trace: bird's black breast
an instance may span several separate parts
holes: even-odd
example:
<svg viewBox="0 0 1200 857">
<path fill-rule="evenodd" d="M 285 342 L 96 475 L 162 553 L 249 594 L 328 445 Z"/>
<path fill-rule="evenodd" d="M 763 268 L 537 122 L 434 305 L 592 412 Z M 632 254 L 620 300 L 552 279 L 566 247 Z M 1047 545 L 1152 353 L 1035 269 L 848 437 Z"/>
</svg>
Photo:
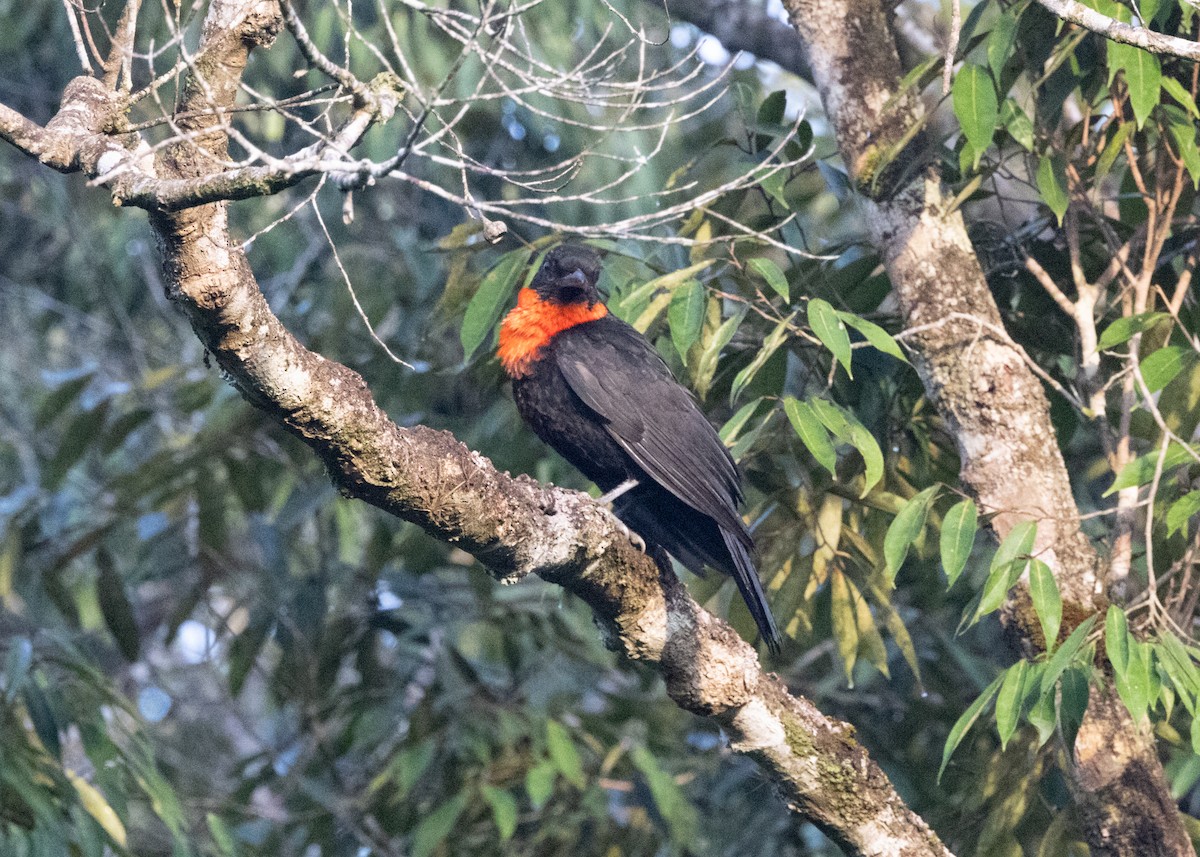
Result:
<svg viewBox="0 0 1200 857">
<path fill-rule="evenodd" d="M 519 412 L 535 433 L 604 491 L 608 491 L 630 478 L 638 479 L 644 476 L 606 429 L 605 422 L 573 392 L 554 358 L 556 348 L 562 337 L 571 335 L 573 328 L 561 333 L 545 347 L 527 375 L 513 381 L 513 396 Z M 578 326 L 585 327 L 596 322 Z"/>
</svg>

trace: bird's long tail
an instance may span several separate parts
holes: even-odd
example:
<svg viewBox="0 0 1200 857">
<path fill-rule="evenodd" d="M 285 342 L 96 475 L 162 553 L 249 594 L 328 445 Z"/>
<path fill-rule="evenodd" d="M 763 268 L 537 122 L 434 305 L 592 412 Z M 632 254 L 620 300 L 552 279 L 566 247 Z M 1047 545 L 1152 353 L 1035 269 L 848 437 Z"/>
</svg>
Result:
<svg viewBox="0 0 1200 857">
<path fill-rule="evenodd" d="M 733 578 L 763 638 L 772 654 L 779 654 L 782 643 L 782 638 L 769 607 L 759 578 L 748 549 L 735 533 L 731 533 L 722 527 L 721 534 L 734 563 Z"/>
</svg>

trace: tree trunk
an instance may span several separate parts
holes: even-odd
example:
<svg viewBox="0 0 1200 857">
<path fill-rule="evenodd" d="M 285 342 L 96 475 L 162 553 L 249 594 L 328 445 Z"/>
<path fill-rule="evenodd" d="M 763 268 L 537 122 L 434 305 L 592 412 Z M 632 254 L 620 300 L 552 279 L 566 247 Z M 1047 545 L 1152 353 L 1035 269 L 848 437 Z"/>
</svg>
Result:
<svg viewBox="0 0 1200 857">
<path fill-rule="evenodd" d="M 903 72 L 880 0 L 785 0 L 786 8 L 806 44 L 813 76 L 852 178 L 861 191 L 865 217 L 897 295 L 918 375 L 957 444 L 962 464 L 961 478 L 985 512 L 994 513 L 990 526 L 1001 539 L 1021 520 L 1034 520 L 1039 525 L 1035 553 L 1053 569 L 1064 601 L 1063 635 L 1105 606 L 1098 584 L 1099 558 L 1079 526 L 1079 514 L 1049 415 L 1049 403 L 1022 350 L 1004 333 L 1000 314 L 971 245 L 960 212 L 951 209 L 935 172 L 921 165 L 923 139 L 909 133 L 924 117 L 919 97 L 896 91 Z M 1078 739 L 1068 777 L 1093 855 L 1195 855 L 1170 794 L 1151 734 L 1136 726 L 1109 686 L 1094 695 Z M 1045 648 L 1023 581 L 1015 590 L 1004 615 L 1007 624 L 1027 648 Z"/>
</svg>

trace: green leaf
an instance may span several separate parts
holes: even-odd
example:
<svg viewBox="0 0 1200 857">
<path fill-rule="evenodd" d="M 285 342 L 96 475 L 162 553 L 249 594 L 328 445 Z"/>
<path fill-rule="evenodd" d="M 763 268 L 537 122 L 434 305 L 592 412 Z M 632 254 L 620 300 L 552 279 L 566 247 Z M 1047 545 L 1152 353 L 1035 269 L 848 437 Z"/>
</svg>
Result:
<svg viewBox="0 0 1200 857">
<path fill-rule="evenodd" d="M 1159 312 L 1146 312 L 1135 315 L 1119 318 L 1110 324 L 1101 335 L 1097 344 L 1097 349 L 1102 351 L 1111 349 L 1126 342 L 1136 334 L 1143 332 L 1160 322 L 1170 318 L 1167 313 Z"/>
<path fill-rule="evenodd" d="M 235 840 L 224 821 L 218 816 L 210 812 L 206 816 L 206 821 L 210 834 L 222 855 L 226 857 L 236 857 L 238 851 Z"/>
<path fill-rule="evenodd" d="M 1062 618 L 1062 604 L 1061 595 L 1053 571 L 1046 563 L 1038 559 L 1033 559 L 1030 564 L 1030 596 L 1044 635 L 1046 652 L 1052 652 L 1057 644 L 1057 640 Z"/>
<path fill-rule="evenodd" d="M 853 688 L 853 670 L 856 663 L 859 644 L 859 636 L 857 618 L 857 609 L 853 599 L 856 595 L 861 598 L 861 595 L 840 569 L 834 568 L 830 575 L 831 615 L 834 636 L 843 665 L 848 686 Z"/>
<path fill-rule="evenodd" d="M 1162 114 L 1166 119 L 1169 132 L 1179 156 L 1192 177 L 1194 187 L 1200 187 L 1200 152 L 1196 140 L 1196 126 L 1183 111 L 1173 105 L 1163 105 Z"/>
<path fill-rule="evenodd" d="M 961 574 L 971 553 L 978 526 L 978 518 L 976 504 L 969 498 L 954 505 L 946 514 L 943 520 L 940 542 L 940 549 L 943 567 L 948 579 L 948 587 L 953 586 Z"/>
<path fill-rule="evenodd" d="M 547 745 L 550 758 L 559 772 L 563 775 L 566 780 L 579 789 L 586 787 L 586 777 L 584 773 L 581 760 L 576 747 L 565 727 L 555 720 L 548 720 L 546 726 Z"/>
<path fill-rule="evenodd" d="M 528 257 L 528 251 L 522 249 L 506 253 L 498 263 L 484 278 L 475 294 L 471 299 L 466 309 L 460 335 L 465 360 L 469 360 L 489 336 L 518 281 L 519 275 Z"/>
<path fill-rule="evenodd" d="M 999 113 L 996 89 L 989 72 L 978 64 L 965 63 L 955 77 L 952 88 L 952 98 L 953 108 L 964 135 L 976 154 L 972 166 L 977 168 L 981 155 L 991 143 Z"/>
<path fill-rule="evenodd" d="M 61 747 L 58 723 L 47 699 L 36 680 L 30 680 L 25 683 L 22 694 L 25 704 L 26 711 L 37 735 L 45 749 L 56 759 L 61 760 Z"/>
<path fill-rule="evenodd" d="M 1191 95 L 1179 81 L 1169 76 L 1164 76 L 1161 81 L 1162 88 L 1171 98 L 1177 102 L 1195 119 L 1200 119 L 1200 111 Z"/>
<path fill-rule="evenodd" d="M 745 426 L 754 415 L 763 398 L 759 397 L 741 407 L 722 427 L 718 433 L 721 440 L 726 446 L 730 446 L 737 438 Z"/>
<path fill-rule="evenodd" d="M 707 291 L 699 281 L 693 279 L 677 288 L 672 294 L 668 310 L 668 319 L 672 342 L 686 366 L 689 350 L 698 339 L 703 327 L 708 296 Z"/>
<path fill-rule="evenodd" d="M 733 337 L 749 310 L 743 306 L 737 313 L 724 321 L 704 344 L 700 357 L 696 362 L 693 375 L 697 393 L 702 399 L 706 396 L 715 372 L 720 353 Z"/>
<path fill-rule="evenodd" d="M 845 324 L 839 317 L 837 312 L 828 302 L 815 297 L 808 303 L 807 316 L 809 324 L 815 335 L 833 354 L 846 370 L 848 376 L 853 377 L 851 369 L 851 344 Z"/>
<path fill-rule="evenodd" d="M 1157 392 L 1163 388 L 1183 370 L 1193 364 L 1200 357 L 1193 349 L 1177 346 L 1167 346 L 1154 351 L 1142 360 L 1139 367 L 1147 387 L 1151 393 Z"/>
<path fill-rule="evenodd" d="M 1036 174 L 1036 184 L 1043 200 L 1055 215 L 1059 225 L 1062 224 L 1063 217 L 1069 205 L 1069 199 L 1065 176 L 1065 161 L 1060 155 L 1042 157 L 1039 163 Z"/>
<path fill-rule="evenodd" d="M 408 853 L 412 857 L 428 857 L 452 832 L 467 803 L 467 793 L 462 792 L 439 806 L 422 819 L 412 834 L 411 844 Z"/>
<path fill-rule="evenodd" d="M 1027 560 L 1015 560 L 1006 564 L 993 565 L 983 586 L 977 603 L 968 625 L 972 625 L 1001 606 L 1005 601 L 1009 591 L 1019 578 L 1027 563 Z"/>
<path fill-rule="evenodd" d="M 126 593 L 123 580 L 118 572 L 108 551 L 102 548 L 95 553 L 99 572 L 96 584 L 99 605 L 106 624 L 115 639 L 122 654 L 126 660 L 132 662 L 138 660 L 140 640 L 138 629 L 133 610 Z"/>
<path fill-rule="evenodd" d="M 544 760 L 527 771 L 525 779 L 525 788 L 531 803 L 535 809 L 540 810 L 549 798 L 553 791 L 555 781 L 558 775 L 558 770 L 555 764 L 549 760 Z"/>
<path fill-rule="evenodd" d="M 1126 122 L 1118 125 L 1116 131 L 1106 145 L 1097 162 L 1095 176 L 1098 181 L 1110 172 L 1117 157 L 1123 152 L 1125 139 L 1135 130 L 1133 124 Z"/>
<path fill-rule="evenodd" d="M 696 810 L 670 774 L 662 768 L 655 756 L 643 746 L 637 744 L 630 752 L 630 758 L 644 779 L 658 813 L 666 823 L 674 842 L 689 843 L 695 839 L 699 821 Z"/>
<path fill-rule="evenodd" d="M 935 485 L 923 490 L 908 501 L 898 513 L 887 530 L 884 541 L 884 552 L 886 574 L 890 582 L 894 580 L 908 553 L 910 547 L 924 528 L 929 507 L 941 486 Z"/>
<path fill-rule="evenodd" d="M 1037 525 L 1035 521 L 1026 520 L 1016 523 L 1003 539 L 994 556 L 990 566 L 992 570 L 1029 556 L 1036 538 Z"/>
<path fill-rule="evenodd" d="M 824 399 L 814 398 L 809 401 L 816 413 L 818 418 L 837 439 L 854 447 L 863 458 L 865 467 L 865 485 L 859 497 L 865 497 L 882 478 L 884 469 L 884 459 L 878 444 L 874 437 L 858 420 L 854 414 Z"/>
<path fill-rule="evenodd" d="M 1105 648 L 1107 656 L 1116 673 L 1123 676 L 1128 671 L 1130 646 L 1132 642 L 1128 632 L 1127 619 L 1123 610 L 1115 605 L 1110 605 L 1106 613 L 1105 626 Z"/>
<path fill-rule="evenodd" d="M 512 837 L 516 830 L 518 818 L 518 809 L 516 799 L 507 791 L 484 783 L 482 789 L 483 796 L 492 809 L 494 822 L 500 835 L 500 840 L 505 843 Z"/>
<path fill-rule="evenodd" d="M 896 341 L 888 332 L 878 325 L 851 313 L 837 310 L 837 315 L 843 322 L 859 331 L 874 348 L 907 363 L 909 362 Z"/>
<path fill-rule="evenodd" d="M 1089 683 L 1090 667 L 1075 666 L 1065 671 L 1062 677 L 1060 700 L 1058 707 L 1058 721 L 1068 753 L 1073 753 L 1074 743 L 1086 711 L 1089 698 Z"/>
<path fill-rule="evenodd" d="M 775 262 L 770 259 L 758 257 L 748 260 L 747 266 L 765 280 L 770 287 L 787 302 L 790 301 L 790 288 L 787 278 Z"/>
<path fill-rule="evenodd" d="M 989 67 L 995 80 L 1000 80 L 1005 66 L 1014 53 L 1018 24 L 1018 16 L 1011 11 L 1007 11 L 996 20 L 986 40 L 986 51 Z"/>
<path fill-rule="evenodd" d="M 807 402 L 803 402 L 787 396 L 784 400 L 784 410 L 797 435 L 816 461 L 836 477 L 836 452 L 829 438 L 828 431 L 819 419 L 813 406 Z"/>
<path fill-rule="evenodd" d="M 1186 536 L 1188 529 L 1188 524 L 1191 518 L 1200 512 L 1200 491 L 1191 491 L 1171 504 L 1166 514 L 1167 536 L 1171 536 L 1176 532 L 1182 530 Z"/>
<path fill-rule="evenodd" d="M 956 722 L 950 731 L 943 750 L 943 754 L 937 777 L 939 783 L 952 754 L 985 707 L 998 692 L 1004 678 L 1003 674 L 996 677 L 964 712 Z"/>
<path fill-rule="evenodd" d="M 1159 102 L 1162 75 L 1161 66 L 1157 56 L 1134 46 L 1107 41 L 1110 76 L 1117 70 L 1123 70 L 1138 129 L 1142 128 L 1151 111 Z"/>
<path fill-rule="evenodd" d="M 1002 103 L 999 120 L 1001 125 L 1015 142 L 1027 151 L 1033 151 L 1035 140 L 1033 123 L 1029 117 L 1013 99 L 1007 99 Z"/>
<path fill-rule="evenodd" d="M 731 403 L 737 399 L 740 394 L 753 379 L 779 347 L 786 341 L 789 334 L 789 327 L 795 313 L 778 322 L 770 334 L 764 339 L 761 347 L 751 362 L 736 375 L 731 385 L 730 398 Z"/>
<path fill-rule="evenodd" d="M 228 659 L 228 678 L 231 694 L 235 697 L 239 695 L 244 683 L 262 648 L 274 623 L 274 612 L 267 604 L 255 608 L 245 629 L 230 644 Z"/>
<path fill-rule="evenodd" d="M 1110 487 L 1102 496 L 1106 497 L 1126 487 L 1141 486 L 1152 482 L 1156 470 L 1160 452 L 1156 450 L 1138 457 L 1124 466 Z M 1164 474 L 1174 468 L 1196 460 L 1197 446 L 1187 446 L 1171 443 L 1162 455 L 1162 470 Z"/>
<path fill-rule="evenodd" d="M 1038 730 L 1040 748 L 1054 733 L 1057 725 L 1056 712 L 1056 695 L 1052 689 L 1049 693 L 1040 693 L 1031 707 L 1027 715 L 1027 720 Z M 1040 691 L 1040 684 L 1036 683 L 1032 675 L 1029 682 L 1035 690 Z"/>
<path fill-rule="evenodd" d="M 1019 721 L 1024 698 L 1024 682 L 1029 666 L 1027 661 L 1019 660 L 1002 674 L 1003 678 L 996 701 L 995 714 L 997 728 L 1002 748 L 1005 749 L 1014 732 Z"/>
<path fill-rule="evenodd" d="M 1041 679 L 1040 688 L 1043 696 L 1051 693 L 1059 678 L 1083 646 L 1089 633 L 1097 620 L 1097 615 L 1092 615 L 1079 625 L 1064 642 L 1047 663 L 1046 670 Z"/>
</svg>

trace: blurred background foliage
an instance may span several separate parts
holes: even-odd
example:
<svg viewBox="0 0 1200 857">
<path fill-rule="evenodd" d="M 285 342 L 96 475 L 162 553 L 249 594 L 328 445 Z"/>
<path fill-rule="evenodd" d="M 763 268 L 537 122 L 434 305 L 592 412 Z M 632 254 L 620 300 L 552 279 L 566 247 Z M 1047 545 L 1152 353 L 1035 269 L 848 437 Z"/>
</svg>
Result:
<svg viewBox="0 0 1200 857">
<path fill-rule="evenodd" d="M 498 588 L 471 558 L 363 505 L 340 499 L 308 450 L 257 414 L 210 367 L 183 319 L 165 302 L 158 259 L 144 216 L 112 207 L 103 193 L 0 148 L 0 855 L 734 854 L 838 853 L 815 829 L 796 822 L 749 760 L 733 756 L 713 725 L 679 712 L 659 682 L 601 646 L 586 610 L 548 584 Z M 685 177 L 704 189 L 769 162 L 766 152 L 809 112 L 785 156 L 805 164 L 728 195 L 683 221 L 666 242 L 600 241 L 612 307 L 658 342 L 735 451 L 748 486 L 760 564 L 777 617 L 792 641 L 772 667 L 824 711 L 854 723 L 860 738 L 916 810 L 961 854 L 1067 853 L 1074 835 L 1053 747 L 1026 728 L 1002 749 L 994 733 L 977 729 L 960 746 L 940 786 L 935 778 L 950 728 L 975 697 L 1013 660 L 993 620 L 954 632 L 988 573 L 981 537 L 961 582 L 947 591 L 937 544 L 958 483 L 955 449 L 893 341 L 862 318 L 896 332 L 894 303 L 809 88 L 769 64 L 740 60 L 726 97 L 679 127 L 626 187 L 627 201 L 602 209 L 572 200 L 555 205 L 556 221 L 588 226 L 652 206 L 644 197 Z M 312 183 L 268 199 L 232 205 L 238 235 L 254 236 L 250 257 L 273 309 L 309 347 L 358 369 L 397 422 L 448 429 L 504 469 L 586 489 L 583 480 L 522 427 L 491 353 L 492 326 L 518 276 L 489 277 L 505 253 L 529 253 L 512 238 L 495 249 L 458 206 L 404 182 L 383 182 L 355 195 L 355 220 L 342 222 L 342 195 Z M 1010 109 L 985 137 L 957 133 L 977 109 L 948 104 L 933 116 L 947 172 L 980 225 L 981 247 L 1011 333 L 1053 375 L 1069 385 L 1079 370 L 1069 322 L 1011 257 L 1030 251 L 1055 273 L 1065 270 L 1052 184 L 1034 178 L 1039 160 L 1060 154 L 1074 125 L 1046 105 L 1069 98 L 1105 104 L 1124 96 L 1094 39 L 1052 36 L 1037 6 L 982 3 L 968 19 L 962 52 L 992 58 L 1030 129 Z M 41 122 L 77 67 L 61 5 L 0 0 L 0 100 Z M 503 98 L 476 104 L 458 130 L 465 150 L 483 164 L 535 170 L 589 144 L 563 114 L 536 115 Z M 569 66 L 614 20 L 604 2 L 544 3 L 522 23 L 553 66 Z M 1110 476 L 1093 425 L 1055 398 L 1056 428 L 1086 512 L 1098 505 Z M 287 37 L 255 57 L 245 79 L 278 99 L 321 85 Z M 391 17 L 418 71 L 436 86 L 458 55 L 424 17 L 398 8 Z M 616 5 L 634 19 L 646 18 L 667 38 L 644 53 L 662 66 L 684 59 L 699 35 L 649 4 Z M 904 504 L 930 486 L 946 486 L 927 508 L 902 565 L 891 569 L 882 547 Z M 248 113 L 244 128 L 261 145 L 288 152 L 309 141 L 276 113 Z M 688 583 L 750 638 L 753 625 L 731 586 L 716 577 Z M 1185 741 L 1167 742 L 1174 785 L 1188 809 L 1200 763 Z M 319 46 L 340 44 L 338 10 L 314 3 L 308 28 Z M 734 241 L 733 221 L 821 257 L 793 256 L 764 241 Z M 373 6 L 355 4 L 356 28 L 382 45 L 384 23 Z M 605 182 L 619 167 L 591 160 L 582 187 Z M 365 141 L 365 154 L 385 158 L 396 142 L 381 131 Z M 372 339 L 354 304 L 410 368 L 397 364 Z M 939 72 L 936 61 L 917 66 L 909 83 L 926 86 Z M 357 41 L 350 55 L 365 79 L 377 69 Z M 914 20 L 935 31 L 937 8 L 917 4 Z M 845 422 L 815 419 L 820 402 L 836 403 Z M 454 185 L 421 161 L 410 168 L 418 178 Z M 464 97 L 481 70 L 468 68 L 452 82 Z M 480 198 L 504 198 L 501 181 L 474 189 Z M 547 236 L 515 221 L 512 230 L 528 241 Z"/>
</svg>

